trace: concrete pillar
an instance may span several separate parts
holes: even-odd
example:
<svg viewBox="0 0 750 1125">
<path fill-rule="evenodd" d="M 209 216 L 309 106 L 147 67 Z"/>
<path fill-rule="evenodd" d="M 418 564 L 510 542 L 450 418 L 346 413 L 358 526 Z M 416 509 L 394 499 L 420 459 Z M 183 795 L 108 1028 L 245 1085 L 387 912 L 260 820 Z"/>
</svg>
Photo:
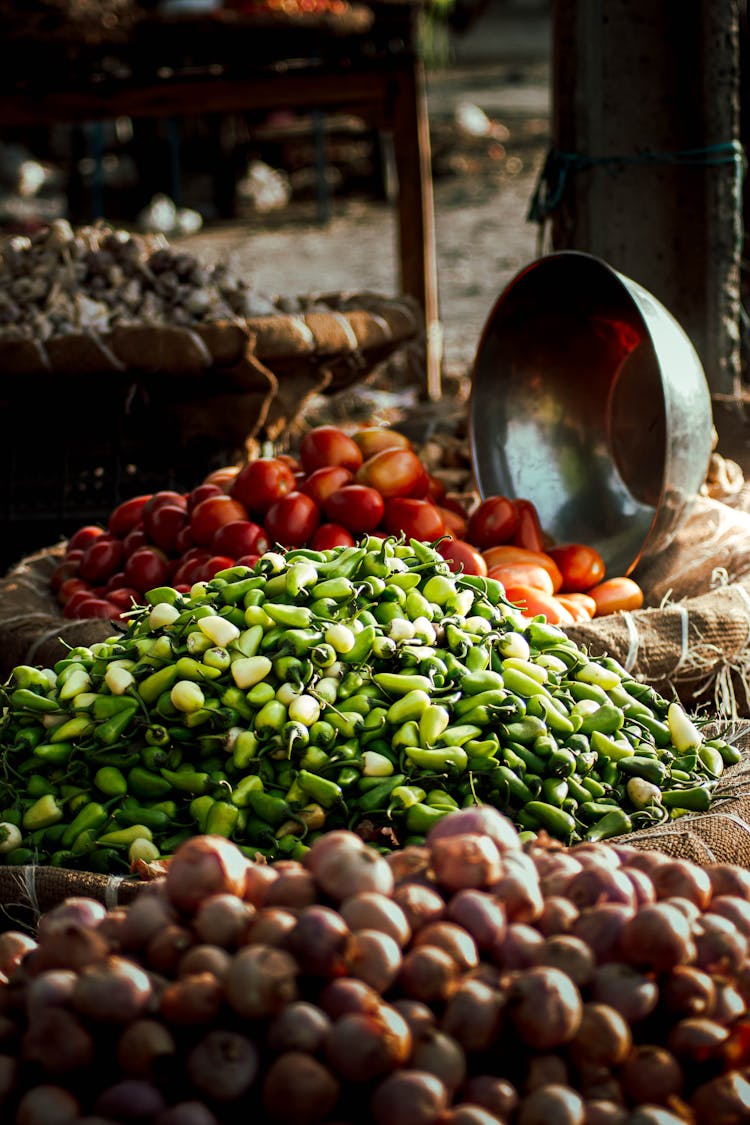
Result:
<svg viewBox="0 0 750 1125">
<path fill-rule="evenodd" d="M 740 176 L 736 163 L 671 163 L 667 156 L 740 140 L 739 0 L 553 0 L 552 145 L 559 151 L 593 157 L 592 167 L 568 173 L 560 203 L 550 217 L 552 250 L 574 249 L 594 254 L 653 293 L 682 324 L 701 358 L 714 402 L 736 411 L 740 393 L 740 266 L 743 232 Z M 598 158 L 623 156 L 622 163 L 597 163 Z M 653 161 L 628 163 L 627 159 L 651 154 Z"/>
</svg>

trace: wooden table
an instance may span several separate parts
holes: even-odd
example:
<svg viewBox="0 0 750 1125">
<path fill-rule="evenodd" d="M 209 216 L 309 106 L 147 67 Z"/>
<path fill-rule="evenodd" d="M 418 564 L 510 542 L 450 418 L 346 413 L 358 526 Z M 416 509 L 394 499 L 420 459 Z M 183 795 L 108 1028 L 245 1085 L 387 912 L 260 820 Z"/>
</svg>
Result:
<svg viewBox="0 0 750 1125">
<path fill-rule="evenodd" d="M 391 134 L 398 182 L 396 200 L 401 292 L 416 298 L 424 312 L 427 353 L 427 394 L 433 401 L 440 397 L 441 353 L 429 131 L 422 68 L 415 46 L 415 23 L 418 6 L 413 0 L 388 0 L 332 18 L 261 18 L 221 9 L 207 17 L 151 18 L 139 22 L 122 43 L 72 48 L 0 36 L 0 128 L 27 128 L 129 117 L 133 120 L 286 110 L 345 112 L 359 116 L 372 127 Z M 353 288 L 363 280 L 352 278 Z"/>
</svg>

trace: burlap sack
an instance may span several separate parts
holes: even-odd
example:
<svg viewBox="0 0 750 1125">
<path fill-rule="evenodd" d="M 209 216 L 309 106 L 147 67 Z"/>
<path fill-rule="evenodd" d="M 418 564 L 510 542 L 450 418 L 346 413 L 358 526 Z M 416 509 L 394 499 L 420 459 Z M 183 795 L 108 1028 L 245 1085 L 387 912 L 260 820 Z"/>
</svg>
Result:
<svg viewBox="0 0 750 1125">
<path fill-rule="evenodd" d="M 594 656 L 608 654 L 619 660 L 629 671 L 670 698 L 677 696 L 692 710 L 705 708 L 712 717 L 731 718 L 750 716 L 750 515 L 713 498 L 699 497 L 685 523 L 666 550 L 638 565 L 633 575 L 644 590 L 644 609 L 624 612 L 567 627 L 566 632 Z"/>
<path fill-rule="evenodd" d="M 130 903 L 146 884 L 144 880 L 133 877 L 114 876 L 47 866 L 24 865 L 16 867 L 0 866 L 0 930 L 19 929 L 33 933 L 40 916 L 70 897 L 84 897 L 93 899 L 112 909 Z"/>
<path fill-rule="evenodd" d="M 68 620 L 63 618 L 50 588 L 51 574 L 64 553 L 64 548 L 59 546 L 36 553 L 14 565 L 0 581 L 0 677 L 5 680 L 18 663 L 51 667 L 64 656 L 68 648 L 80 645 L 86 646 L 111 636 L 119 630 L 114 621 L 98 619 Z"/>
</svg>

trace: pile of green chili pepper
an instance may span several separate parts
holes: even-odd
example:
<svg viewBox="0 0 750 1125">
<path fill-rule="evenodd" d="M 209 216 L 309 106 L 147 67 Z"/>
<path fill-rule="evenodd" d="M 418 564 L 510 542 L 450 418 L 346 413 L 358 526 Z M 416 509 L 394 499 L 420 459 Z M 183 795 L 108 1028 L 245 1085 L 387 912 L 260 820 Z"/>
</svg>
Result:
<svg viewBox="0 0 750 1125">
<path fill-rule="evenodd" d="M 37 863 L 114 873 L 169 855 L 190 835 L 209 832 L 231 838 L 249 855 L 300 857 L 319 833 L 339 827 L 387 829 L 395 847 L 422 840 L 434 822 L 457 807 L 488 803 L 500 808 L 525 833 L 544 831 L 566 843 L 607 839 L 684 814 L 709 810 L 723 769 L 741 758 L 737 748 L 725 739 L 707 739 L 678 702 L 669 702 L 608 657 L 594 659 L 545 618 L 525 619 L 505 599 L 502 585 L 488 578 L 453 573 L 433 546 L 413 540 L 367 537 L 358 545 L 317 552 L 303 548 L 265 554 L 253 568 L 231 567 L 183 595 L 168 586 L 149 591 L 145 606 L 134 607 L 126 630 L 90 647 L 72 648 L 52 669 L 18 665 L 0 691 L 0 859 L 7 864 Z"/>
</svg>

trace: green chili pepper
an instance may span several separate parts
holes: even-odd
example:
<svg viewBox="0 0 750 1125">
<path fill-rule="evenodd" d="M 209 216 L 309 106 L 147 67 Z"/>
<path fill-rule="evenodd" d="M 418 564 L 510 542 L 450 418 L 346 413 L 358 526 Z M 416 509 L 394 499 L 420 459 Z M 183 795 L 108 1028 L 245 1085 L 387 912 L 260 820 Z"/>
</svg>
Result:
<svg viewBox="0 0 750 1125">
<path fill-rule="evenodd" d="M 168 795 L 173 788 L 169 780 L 140 766 L 135 766 L 128 771 L 126 777 L 129 792 L 141 800 L 158 800 Z"/>
<path fill-rule="evenodd" d="M 545 771 L 547 764 L 544 759 L 535 754 L 529 747 L 519 742 L 507 742 L 508 750 L 512 752 L 516 760 L 520 760 L 523 766 L 524 772 L 528 771 L 534 774 L 542 775 Z M 512 764 L 508 761 L 508 765 Z"/>
<path fill-rule="evenodd" d="M 394 773 L 390 777 L 369 779 L 375 783 L 366 792 L 362 792 L 356 802 L 360 812 L 367 813 L 387 808 L 391 795 L 396 787 L 404 783 L 406 779 L 404 773 Z M 362 782 L 359 787 L 362 788 Z"/>
<path fill-rule="evenodd" d="M 628 776 L 640 777 L 654 784 L 661 786 L 665 783 L 669 772 L 667 766 L 659 759 L 636 755 L 632 757 L 625 757 L 618 762 L 619 771 Z"/>
<path fill-rule="evenodd" d="M 195 770 L 188 767 L 178 770 L 169 770 L 162 768 L 160 771 L 161 777 L 169 783 L 170 787 L 179 791 L 199 795 L 205 794 L 209 780 L 209 773 Z"/>
<path fill-rule="evenodd" d="M 610 702 L 601 705 L 594 711 L 582 717 L 579 730 L 586 735 L 591 735 L 595 732 L 599 734 L 607 735 L 614 734 L 622 728 L 625 718 L 623 711 Z"/>
<path fill-rule="evenodd" d="M 596 753 L 614 763 L 618 762 L 624 758 L 634 755 L 635 751 L 631 745 L 622 745 L 607 735 L 597 730 L 593 730 L 590 735 L 590 741 L 591 747 Z"/>
<path fill-rule="evenodd" d="M 463 747 L 455 746 L 436 747 L 429 749 L 417 747 L 405 747 L 404 752 L 406 758 L 418 768 L 430 771 L 442 771 L 446 770 L 461 771 L 467 767 L 468 755 Z"/>
<path fill-rule="evenodd" d="M 23 828 L 29 831 L 47 827 L 64 820 L 64 813 L 53 794 L 45 794 L 36 800 L 23 814 L 22 823 Z"/>
<path fill-rule="evenodd" d="M 533 800 L 526 803 L 525 810 L 537 823 L 541 827 L 557 838 L 564 840 L 570 839 L 576 831 L 576 824 L 573 817 L 562 809 L 541 800 Z"/>
<path fill-rule="evenodd" d="M 29 688 L 17 688 L 11 693 L 10 700 L 11 705 L 14 710 L 25 710 L 40 713 L 55 713 L 61 710 L 57 699 L 47 695 L 43 695 Z"/>
<path fill-rule="evenodd" d="M 138 684 L 137 691 L 142 700 L 148 705 L 155 704 L 162 694 L 170 691 L 179 678 L 178 671 L 176 665 L 170 664 L 152 673 Z"/>
<path fill-rule="evenodd" d="M 586 840 L 595 842 L 630 833 L 632 829 L 632 821 L 625 811 L 621 809 L 613 809 L 592 825 L 587 831 L 585 835 Z"/>
<path fill-rule="evenodd" d="M 669 809 L 683 809 L 696 812 L 708 812 L 712 803 L 712 793 L 708 786 L 695 786 L 685 789 L 666 790 L 662 792 L 662 803 Z"/>
<path fill-rule="evenodd" d="M 33 767 L 35 758 L 37 762 L 42 762 L 53 765 L 66 763 L 71 756 L 75 748 L 73 742 L 60 742 L 56 743 L 42 743 L 35 747 L 33 751 L 33 757 L 29 760 L 29 764 Z M 18 771 L 22 773 L 22 766 Z"/>
<path fill-rule="evenodd" d="M 587 823 L 596 822 L 613 811 L 617 810 L 621 810 L 621 806 L 613 799 L 602 798 L 601 800 L 594 800 L 590 798 L 580 804 L 577 811 L 577 815 L 579 819 Z"/>
<path fill-rule="evenodd" d="M 419 688 L 408 691 L 393 703 L 387 711 L 387 721 L 393 725 L 398 725 L 411 720 L 420 720 L 431 704 L 431 698 L 426 690 Z"/>
<path fill-rule="evenodd" d="M 405 822 L 407 830 L 412 833 L 427 834 L 434 825 L 451 811 L 450 807 L 431 806 L 422 802 L 418 802 L 410 806 L 406 811 Z"/>
<path fill-rule="evenodd" d="M 249 792 L 247 800 L 255 815 L 276 829 L 293 815 L 292 810 L 286 800 L 271 795 L 263 791 L 254 790 Z"/>
<path fill-rule="evenodd" d="M 300 769 L 297 778 L 297 782 L 306 793 L 326 809 L 331 807 L 342 799 L 342 792 L 340 787 L 336 782 L 318 775 L 306 769 Z"/>
<path fill-rule="evenodd" d="M 419 690 L 429 693 L 432 688 L 432 682 L 429 677 L 416 674 L 406 674 L 383 672 L 374 674 L 372 678 L 374 683 L 389 695 L 403 696 L 412 691 Z"/>
<path fill-rule="evenodd" d="M 717 749 L 721 755 L 725 766 L 734 765 L 741 761 L 742 755 L 737 746 L 722 738 L 716 738 L 714 739 L 706 739 L 704 745 Z"/>
<path fill-rule="evenodd" d="M 529 744 L 547 732 L 547 727 L 543 720 L 535 716 L 528 714 L 516 721 L 501 725 L 499 731 L 501 739 L 521 744 Z"/>
<path fill-rule="evenodd" d="M 567 747 L 558 747 L 549 755 L 544 765 L 544 770 L 548 775 L 566 778 L 570 777 L 576 770 L 577 762 L 576 756 Z"/>
<path fill-rule="evenodd" d="M 527 715 L 541 718 L 549 729 L 559 734 L 565 735 L 574 733 L 576 725 L 562 708 L 555 702 L 553 697 L 538 695 L 529 698 L 527 709 Z"/>
<path fill-rule="evenodd" d="M 36 798 L 48 794 L 57 795 L 57 787 L 51 783 L 48 779 L 39 774 L 34 773 L 28 778 L 25 788 L 27 794 L 32 797 Z"/>
<path fill-rule="evenodd" d="M 94 722 L 87 715 L 77 715 L 53 728 L 50 737 L 50 742 L 54 744 L 84 738 L 96 728 Z"/>
<path fill-rule="evenodd" d="M 130 827 L 135 825 L 142 824 L 149 828 L 152 832 L 163 833 L 169 828 L 174 819 L 166 810 L 154 807 L 145 807 L 141 805 L 136 804 L 116 809 L 113 817 L 117 823 Z"/>
<path fill-rule="evenodd" d="M 713 778 L 718 778 L 724 772 L 724 760 L 722 755 L 716 747 L 704 743 L 698 750 L 698 758 L 705 771 Z"/>
<path fill-rule="evenodd" d="M 111 746 L 118 742 L 125 731 L 130 724 L 136 712 L 136 706 L 122 709 L 106 721 L 97 726 L 94 731 L 95 739 L 106 746 Z"/>
<path fill-rule="evenodd" d="M 113 797 L 120 796 L 124 796 L 128 790 L 128 784 L 121 770 L 112 766 L 104 766 L 97 770 L 94 776 L 94 784 L 104 795 Z"/>
<path fill-rule="evenodd" d="M 543 779 L 541 796 L 544 801 L 557 807 L 561 807 L 568 796 L 569 788 L 567 779 L 559 777 L 550 777 Z"/>
<path fill-rule="evenodd" d="M 525 781 L 521 778 L 511 769 L 504 765 L 499 765 L 494 772 L 494 777 L 498 780 L 503 782 L 507 788 L 509 795 L 513 802 L 524 805 L 534 799 L 534 794 Z"/>
<path fill-rule="evenodd" d="M 252 791 L 263 791 L 263 783 L 258 775 L 248 774 L 241 779 L 232 791 L 231 800 L 238 808 L 243 809 L 249 807 L 249 796 Z"/>
<path fill-rule="evenodd" d="M 204 831 L 209 835 L 216 835 L 231 839 L 237 828 L 240 810 L 232 802 L 221 800 L 215 800 L 212 805 L 206 818 Z"/>
<path fill-rule="evenodd" d="M 142 838 L 152 840 L 152 832 L 145 824 L 137 824 L 124 828 L 115 830 L 102 834 L 98 839 L 98 845 L 105 847 L 128 847 L 135 839 Z"/>
</svg>

